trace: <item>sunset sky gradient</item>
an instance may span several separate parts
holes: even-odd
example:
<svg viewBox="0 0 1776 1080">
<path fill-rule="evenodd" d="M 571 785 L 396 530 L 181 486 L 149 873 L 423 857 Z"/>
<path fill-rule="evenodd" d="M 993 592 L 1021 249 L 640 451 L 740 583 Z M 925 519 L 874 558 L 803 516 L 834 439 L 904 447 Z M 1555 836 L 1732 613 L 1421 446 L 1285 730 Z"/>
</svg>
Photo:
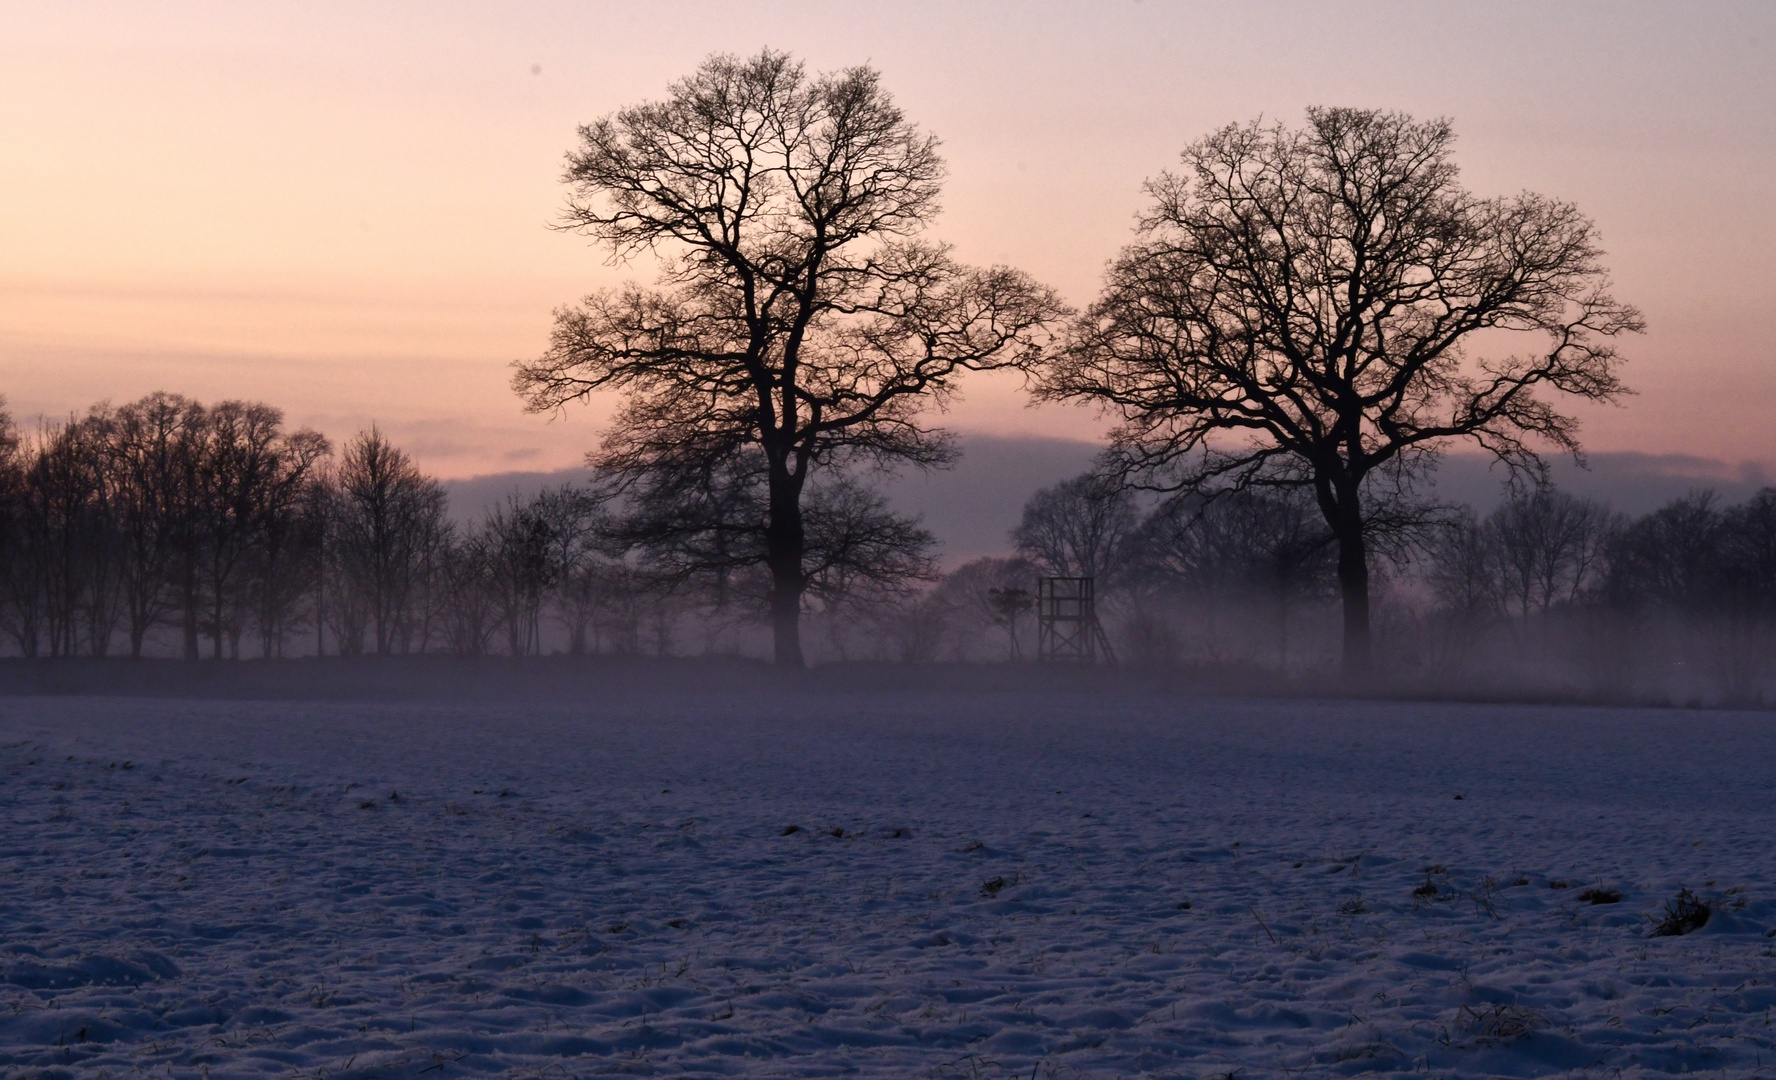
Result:
<svg viewBox="0 0 1776 1080">
<path fill-rule="evenodd" d="M 268 400 L 337 439 L 374 420 L 437 474 L 451 476 L 572 466 L 595 440 L 604 404 L 555 420 L 525 415 L 507 385 L 510 362 L 543 349 L 553 307 L 649 267 L 612 267 L 582 239 L 549 230 L 563 196 L 557 179 L 576 124 L 662 93 L 712 51 L 790 50 L 818 70 L 870 62 L 913 119 L 942 138 L 951 176 L 936 233 L 968 261 L 1012 263 L 1087 303 L 1106 262 L 1129 238 L 1144 179 L 1175 163 L 1182 146 L 1221 125 L 1262 115 L 1296 123 L 1308 104 L 1381 107 L 1454 119 L 1465 182 L 1481 195 L 1533 190 L 1575 202 L 1599 224 L 1620 297 L 1644 309 L 1651 332 L 1624 344 L 1636 396 L 1622 407 L 1582 409 L 1590 448 L 1776 464 L 1776 197 L 1776 4 L 1125 4 L 47 3 L 12 1 L 0 28 L 0 388 L 23 421 L 158 390 Z M 977 378 L 947 422 L 966 431 L 1091 437 L 1102 427 L 1088 412 L 1026 408 L 1015 378 Z"/>
</svg>

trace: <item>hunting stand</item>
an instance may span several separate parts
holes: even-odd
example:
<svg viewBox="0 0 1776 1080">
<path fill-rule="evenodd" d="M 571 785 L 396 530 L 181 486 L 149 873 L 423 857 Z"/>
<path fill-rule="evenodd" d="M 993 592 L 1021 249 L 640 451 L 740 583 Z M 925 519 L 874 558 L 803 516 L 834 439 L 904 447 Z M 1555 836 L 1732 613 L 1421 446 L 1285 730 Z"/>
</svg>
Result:
<svg viewBox="0 0 1776 1080">
<path fill-rule="evenodd" d="M 1100 658 L 1113 666 L 1116 661 L 1114 651 L 1098 620 L 1095 610 L 1095 591 L 1093 577 L 1045 577 L 1038 580 L 1036 611 L 1038 624 L 1038 661 L 1096 663 Z"/>
</svg>

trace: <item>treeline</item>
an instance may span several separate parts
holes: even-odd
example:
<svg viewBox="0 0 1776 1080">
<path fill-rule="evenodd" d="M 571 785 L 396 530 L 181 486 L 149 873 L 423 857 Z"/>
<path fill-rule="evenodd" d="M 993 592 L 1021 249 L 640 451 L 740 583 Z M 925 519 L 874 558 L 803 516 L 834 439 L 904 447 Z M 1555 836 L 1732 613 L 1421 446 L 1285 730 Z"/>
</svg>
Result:
<svg viewBox="0 0 1776 1080">
<path fill-rule="evenodd" d="M 334 452 L 327 439 L 313 430 L 287 430 L 280 410 L 264 404 L 228 401 L 206 406 L 175 394 L 157 393 L 120 407 L 96 406 L 86 414 L 22 436 L 8 416 L 0 419 L 0 632 L 23 657 L 175 654 L 186 658 L 449 651 L 468 656 L 498 649 L 516 654 L 538 651 L 545 616 L 558 620 L 570 650 L 596 649 L 599 636 L 636 648 L 644 606 L 619 560 L 603 558 L 594 547 L 597 502 L 587 493 L 563 489 L 506 504 L 470 527 L 450 521 L 444 489 L 372 427 Z"/>
<path fill-rule="evenodd" d="M 1621 694 L 1657 693 L 1685 700 L 1763 701 L 1769 696 L 1776 642 L 1776 489 L 1766 488 L 1738 506 L 1723 506 L 1712 491 L 1698 490 L 1637 518 L 1618 514 L 1605 505 L 1546 488 L 1512 496 L 1484 519 L 1467 514 L 1441 527 L 1423 562 L 1432 603 L 1417 652 L 1422 661 L 1470 678 L 1492 670 L 1519 671 L 1530 682 Z"/>
<path fill-rule="evenodd" d="M 1740 505 L 1726 507 L 1711 491 L 1699 490 L 1637 518 L 1545 485 L 1511 489 L 1487 515 L 1422 502 L 1398 505 L 1391 518 L 1374 520 L 1379 626 L 1390 675 L 1424 684 L 1473 689 L 1748 702 L 1768 698 L 1776 668 L 1776 489 L 1765 489 Z M 1338 663 L 1337 546 L 1308 492 L 1250 489 L 1211 500 L 1179 495 L 1143 508 L 1123 486 L 1090 473 L 1032 497 L 1013 536 L 1018 557 L 982 559 L 958 568 L 922 600 L 932 608 L 914 620 L 925 656 L 1015 657 L 1028 652 L 1033 628 L 1027 596 L 1040 574 L 1094 576 L 1104 626 L 1123 659 L 1141 665 L 1243 666 L 1295 676 L 1330 675 Z"/>
<path fill-rule="evenodd" d="M 335 449 L 319 432 L 287 429 L 279 409 L 235 400 L 208 405 L 161 392 L 119 407 L 103 406 L 24 435 L 0 413 L 0 629 L 11 652 L 28 657 L 173 655 L 192 659 L 303 655 L 765 652 L 771 582 L 755 556 L 765 508 L 724 506 L 718 516 L 754 530 L 708 530 L 681 492 L 596 482 L 510 496 L 472 522 L 453 519 L 443 487 L 373 427 Z M 939 573 L 931 536 L 889 513 L 880 495 L 861 482 L 831 480 L 809 497 L 807 614 L 816 658 L 986 662 L 1034 658 L 1036 579 L 1046 575 L 1094 577 L 1103 625 L 1122 662 L 1148 667 L 1240 666 L 1298 677 L 1332 673 L 1338 660 L 1337 546 L 1310 494 L 1288 487 L 1142 500 L 1117 480 L 1089 473 L 1036 493 L 1010 537 L 1015 556 L 978 559 Z M 1393 674 L 1438 680 L 1626 693 L 1682 687 L 1742 701 L 1764 694 L 1776 652 L 1776 489 L 1731 507 L 1700 491 L 1636 519 L 1544 485 L 1513 491 L 1486 516 L 1423 505 L 1369 523 L 1377 558 L 1380 628 Z"/>
<path fill-rule="evenodd" d="M 0 409 L 0 646 L 24 657 L 172 656 L 225 659 L 310 655 L 618 653 L 746 652 L 757 636 L 772 585 L 757 556 L 767 512 L 744 483 L 696 484 L 570 485 L 509 497 L 471 522 L 453 519 L 444 488 L 374 427 L 335 447 L 319 432 L 287 429 L 280 409 L 261 403 L 229 401 L 206 405 L 175 394 L 156 393 L 122 406 L 103 405 L 24 435 Z M 887 511 L 879 492 L 836 475 L 810 489 L 806 519 L 805 603 L 830 617 L 878 610 L 934 578 L 931 535 Z M 727 527 L 709 529 L 712 514 Z"/>
</svg>

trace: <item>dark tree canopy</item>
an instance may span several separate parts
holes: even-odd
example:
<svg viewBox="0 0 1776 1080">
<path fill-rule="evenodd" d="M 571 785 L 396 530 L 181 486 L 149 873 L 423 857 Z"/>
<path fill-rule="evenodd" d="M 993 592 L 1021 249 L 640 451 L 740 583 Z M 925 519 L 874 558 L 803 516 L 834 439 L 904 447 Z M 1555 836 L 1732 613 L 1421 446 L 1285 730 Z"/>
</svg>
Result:
<svg viewBox="0 0 1776 1080">
<path fill-rule="evenodd" d="M 1643 328 L 1639 312 L 1612 299 L 1594 225 L 1572 205 L 1529 193 L 1503 198 L 1478 198 L 1459 184 L 1450 123 L 1378 111 L 1310 109 L 1305 127 L 1231 125 L 1185 149 L 1182 169 L 1148 183 L 1152 204 L 1140 222 L 1137 241 L 1113 260 L 1102 295 L 1076 325 L 1070 344 L 1048 366 L 1041 392 L 1048 397 L 1096 401 L 1117 419 L 1113 452 L 1123 471 L 1152 486 L 1203 492 L 1270 484 L 1308 486 L 1338 542 L 1347 674 L 1365 675 L 1370 664 L 1366 488 L 1385 473 L 1410 477 L 1451 440 L 1470 439 L 1516 468 L 1540 469 L 1539 448 L 1578 451 L 1576 420 L 1554 406 L 1550 393 L 1607 401 L 1624 393 L 1614 338 Z M 1526 339 L 1516 352 L 1500 346 L 1511 335 Z"/>
<path fill-rule="evenodd" d="M 513 384 L 534 411 L 552 410 L 605 389 L 622 394 L 623 406 L 592 463 L 609 473 L 635 480 L 660 469 L 688 475 L 714 472 L 739 455 L 760 453 L 771 605 L 779 662 L 801 664 L 798 617 L 807 579 L 801 500 L 812 469 L 859 460 L 941 465 L 954 455 L 947 438 L 920 422 L 920 413 L 949 399 L 959 373 L 1026 363 L 1062 307 L 1051 292 L 1010 268 L 974 269 L 956 264 L 945 247 L 918 238 L 936 210 L 943 168 L 935 140 L 906 119 L 869 67 L 813 76 L 784 54 L 765 52 L 749 59 L 714 56 L 661 100 L 628 108 L 583 127 L 564 178 L 570 189 L 565 227 L 595 239 L 618 261 L 649 254 L 660 261 L 659 285 L 603 291 L 558 312 L 550 349 L 539 359 L 518 364 Z"/>
</svg>

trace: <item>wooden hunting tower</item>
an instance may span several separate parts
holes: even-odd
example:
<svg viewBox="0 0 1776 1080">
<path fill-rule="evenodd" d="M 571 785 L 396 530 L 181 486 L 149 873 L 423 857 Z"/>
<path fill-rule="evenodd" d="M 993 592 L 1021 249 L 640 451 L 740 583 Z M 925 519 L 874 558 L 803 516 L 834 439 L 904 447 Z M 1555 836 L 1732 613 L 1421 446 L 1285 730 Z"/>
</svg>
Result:
<svg viewBox="0 0 1776 1080">
<path fill-rule="evenodd" d="M 1038 626 L 1038 662 L 1096 662 L 1100 659 L 1115 664 L 1115 654 L 1096 616 L 1094 577 L 1045 577 L 1039 579 L 1036 606 Z"/>
</svg>

